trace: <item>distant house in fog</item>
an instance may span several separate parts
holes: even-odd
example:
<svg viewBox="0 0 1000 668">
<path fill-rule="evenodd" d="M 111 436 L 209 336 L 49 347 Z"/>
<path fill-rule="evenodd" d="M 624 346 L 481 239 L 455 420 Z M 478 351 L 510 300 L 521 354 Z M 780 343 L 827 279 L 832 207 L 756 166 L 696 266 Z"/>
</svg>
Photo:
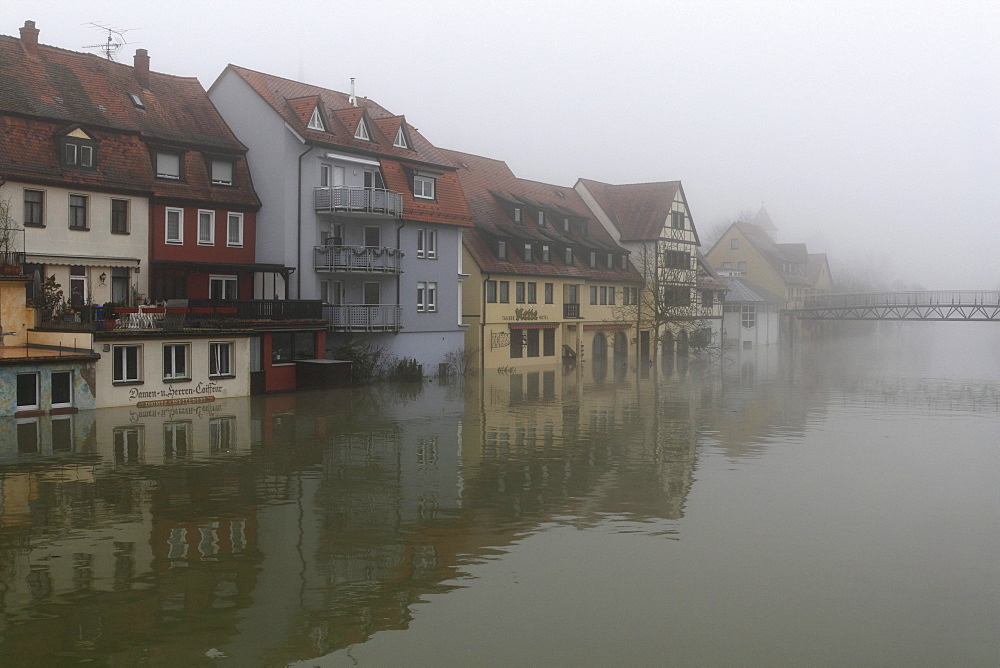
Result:
<svg viewBox="0 0 1000 668">
<path fill-rule="evenodd" d="M 785 299 L 736 276 L 722 276 L 728 290 L 724 306 L 723 329 L 726 348 L 747 349 L 779 343 L 780 310 L 785 306 Z"/>
</svg>

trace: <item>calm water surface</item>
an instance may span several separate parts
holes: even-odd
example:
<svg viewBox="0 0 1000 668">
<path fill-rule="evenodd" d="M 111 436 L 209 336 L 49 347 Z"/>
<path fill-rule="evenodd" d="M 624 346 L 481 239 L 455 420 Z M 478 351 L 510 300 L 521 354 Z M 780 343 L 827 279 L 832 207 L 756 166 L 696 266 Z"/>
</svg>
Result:
<svg viewBox="0 0 1000 668">
<path fill-rule="evenodd" d="M 0 422 L 0 666 L 76 663 L 160 665 L 998 665 L 1000 645 L 1000 326 L 961 325 L 886 327 L 875 337 L 732 356 L 721 369 L 683 361 L 644 371 L 520 369 L 461 384 L 307 393 L 153 409 L 110 409 L 78 414 L 68 421 Z"/>
</svg>

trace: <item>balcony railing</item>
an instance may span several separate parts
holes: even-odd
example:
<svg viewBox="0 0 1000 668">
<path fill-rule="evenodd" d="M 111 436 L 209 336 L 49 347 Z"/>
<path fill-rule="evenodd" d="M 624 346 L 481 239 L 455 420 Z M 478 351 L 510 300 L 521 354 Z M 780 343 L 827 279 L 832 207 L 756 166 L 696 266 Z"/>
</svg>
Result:
<svg viewBox="0 0 1000 668">
<path fill-rule="evenodd" d="M 343 246 L 328 246 L 314 246 L 314 264 L 316 271 L 331 272 L 346 272 L 398 274 L 401 270 L 401 261 L 402 253 L 396 249 L 381 247 Z"/>
<path fill-rule="evenodd" d="M 18 251 L 0 251 L 0 276 L 4 275 L 13 276 L 19 276 L 23 274 L 23 265 L 25 258 L 25 253 Z"/>
<path fill-rule="evenodd" d="M 334 213 L 341 212 L 345 213 L 387 216 L 398 218 L 402 217 L 403 199 L 402 194 L 379 188 L 341 186 L 315 187 L 314 194 L 314 204 L 317 213 Z"/>
<path fill-rule="evenodd" d="M 564 303 L 564 319 L 576 318 L 580 318 L 580 303 Z"/>
<path fill-rule="evenodd" d="M 329 326 L 333 331 L 348 332 L 369 332 L 400 331 L 401 309 L 399 305 L 324 305 L 323 310 L 323 315 Z"/>
</svg>

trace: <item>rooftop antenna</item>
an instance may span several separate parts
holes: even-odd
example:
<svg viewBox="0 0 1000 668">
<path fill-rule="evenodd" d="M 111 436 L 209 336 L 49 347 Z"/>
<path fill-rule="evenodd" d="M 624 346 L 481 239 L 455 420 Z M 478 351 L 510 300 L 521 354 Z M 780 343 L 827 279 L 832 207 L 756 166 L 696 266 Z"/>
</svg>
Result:
<svg viewBox="0 0 1000 668">
<path fill-rule="evenodd" d="M 103 33 L 107 32 L 106 43 L 91 45 L 81 47 L 87 49 L 98 49 L 102 52 L 108 60 L 115 61 L 118 53 L 125 45 L 133 43 L 125 40 L 125 33 L 133 29 L 118 28 L 95 22 L 89 22 L 83 25 L 89 25 Z"/>
</svg>

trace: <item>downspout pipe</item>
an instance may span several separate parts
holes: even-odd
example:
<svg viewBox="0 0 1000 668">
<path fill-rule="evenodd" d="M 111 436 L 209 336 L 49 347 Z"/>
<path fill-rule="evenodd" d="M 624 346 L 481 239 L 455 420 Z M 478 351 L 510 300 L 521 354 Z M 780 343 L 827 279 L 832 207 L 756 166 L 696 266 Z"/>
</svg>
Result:
<svg viewBox="0 0 1000 668">
<path fill-rule="evenodd" d="M 301 194 L 303 164 L 302 159 L 313 149 L 309 145 L 304 152 L 299 155 L 298 162 L 298 188 L 296 240 L 297 251 L 296 262 L 296 299 L 301 299 L 301 262 L 302 212 L 302 192 Z"/>
<path fill-rule="evenodd" d="M 400 262 L 402 262 L 403 254 L 401 250 L 401 231 L 405 225 L 405 219 L 401 217 L 396 228 L 396 249 L 400 256 Z M 396 299 L 397 307 L 402 307 L 401 292 L 401 278 L 402 270 L 396 274 Z M 401 332 L 402 326 L 394 332 L 397 335 Z"/>
</svg>

